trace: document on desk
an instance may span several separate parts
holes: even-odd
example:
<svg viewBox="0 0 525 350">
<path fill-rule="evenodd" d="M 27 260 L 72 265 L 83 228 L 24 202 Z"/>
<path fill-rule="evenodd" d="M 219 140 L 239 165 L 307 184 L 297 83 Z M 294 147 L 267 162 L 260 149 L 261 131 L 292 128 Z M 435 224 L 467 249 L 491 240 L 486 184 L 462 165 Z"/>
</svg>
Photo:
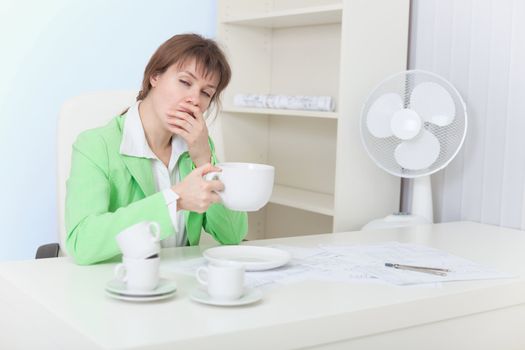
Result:
<svg viewBox="0 0 525 350">
<path fill-rule="evenodd" d="M 511 274 L 499 271 L 495 269 L 448 253 L 444 251 L 417 244 L 394 242 L 386 242 L 381 244 L 365 245 L 321 245 L 311 248 L 299 247 L 284 245 L 275 245 L 271 247 L 286 250 L 292 254 L 292 261 L 285 266 L 270 271 L 246 272 L 246 286 L 251 287 L 271 286 L 277 283 L 285 284 L 302 280 L 326 280 L 344 282 L 388 283 L 399 285 L 412 285 L 456 281 L 508 278 L 516 277 Z M 206 260 L 202 258 L 196 258 L 184 261 L 172 262 L 166 268 L 187 274 L 194 274 L 197 268 L 206 264 Z M 451 270 L 444 276 L 407 270 L 397 269 L 385 266 L 386 262 L 407 265 L 424 266 Z"/>
<path fill-rule="evenodd" d="M 320 246 L 321 249 L 343 258 L 350 265 L 357 266 L 366 271 L 368 275 L 383 281 L 399 285 L 404 285 L 430 283 L 489 279 L 512 278 L 516 276 L 472 261 L 458 256 L 453 255 L 441 250 L 417 244 L 393 242 L 388 242 L 383 244 L 369 245 L 339 246 Z M 398 264 L 430 267 L 451 270 L 443 276 L 408 270 L 400 270 L 385 266 L 385 262 L 394 262 Z"/>
</svg>

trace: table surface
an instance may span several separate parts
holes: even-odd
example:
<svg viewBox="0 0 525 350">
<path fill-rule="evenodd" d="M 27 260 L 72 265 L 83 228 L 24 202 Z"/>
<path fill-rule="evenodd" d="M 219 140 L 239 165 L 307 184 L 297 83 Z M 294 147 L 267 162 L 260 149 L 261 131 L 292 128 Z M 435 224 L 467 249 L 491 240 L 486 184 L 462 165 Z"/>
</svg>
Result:
<svg viewBox="0 0 525 350">
<path fill-rule="evenodd" d="M 163 301 L 144 303 L 132 303 L 111 299 L 104 294 L 104 286 L 112 277 L 114 264 L 103 264 L 91 266 L 77 266 L 68 258 L 61 258 L 0 263 L 0 304 L 3 311 L 0 317 L 0 329 L 22 334 L 38 326 L 43 328 L 40 341 L 65 346 L 75 343 L 75 348 L 143 349 L 182 348 L 208 348 L 211 344 L 220 349 L 229 347 L 257 349 L 306 347 L 376 334 L 492 310 L 507 308 L 525 303 L 525 234 L 521 231 L 468 222 L 457 222 L 395 229 L 338 233 L 246 242 L 251 245 L 266 245 L 283 244 L 296 246 L 311 247 L 321 243 L 338 245 L 378 243 L 392 241 L 416 243 L 433 247 L 520 276 L 512 279 L 444 283 L 438 287 L 418 286 L 406 287 L 382 284 L 304 281 L 265 290 L 262 301 L 252 305 L 239 307 L 217 307 L 199 304 L 190 300 L 189 295 L 198 284 L 193 277 L 162 270 L 163 277 L 175 280 L 178 287 L 176 297 Z M 198 257 L 207 246 L 164 249 L 161 256 L 163 262 Z M 23 308 L 12 306 L 16 302 L 27 308 L 25 317 Z"/>
</svg>

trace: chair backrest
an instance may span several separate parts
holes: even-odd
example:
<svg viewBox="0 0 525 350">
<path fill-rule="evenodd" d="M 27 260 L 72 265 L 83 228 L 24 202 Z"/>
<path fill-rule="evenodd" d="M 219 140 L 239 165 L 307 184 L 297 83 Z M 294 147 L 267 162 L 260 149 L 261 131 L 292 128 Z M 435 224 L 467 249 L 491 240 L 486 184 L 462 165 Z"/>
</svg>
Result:
<svg viewBox="0 0 525 350">
<path fill-rule="evenodd" d="M 113 117 L 124 110 L 127 107 L 133 104 L 137 95 L 137 91 L 103 91 L 85 94 L 71 98 L 64 103 L 60 111 L 58 119 L 57 142 L 57 178 L 58 182 L 57 187 L 57 198 L 59 242 L 62 254 L 66 254 L 65 245 L 66 234 L 65 223 L 65 209 L 66 181 L 69 175 L 71 162 L 72 146 L 79 134 L 85 130 L 105 125 Z"/>
</svg>

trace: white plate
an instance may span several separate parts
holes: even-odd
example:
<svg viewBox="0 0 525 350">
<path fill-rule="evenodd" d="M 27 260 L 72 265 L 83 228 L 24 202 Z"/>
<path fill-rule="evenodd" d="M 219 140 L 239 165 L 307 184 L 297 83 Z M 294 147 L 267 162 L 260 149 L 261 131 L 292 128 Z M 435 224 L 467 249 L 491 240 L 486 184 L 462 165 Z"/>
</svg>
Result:
<svg viewBox="0 0 525 350">
<path fill-rule="evenodd" d="M 223 246 L 211 248 L 204 251 L 203 255 L 209 262 L 216 263 L 227 261 L 232 261 L 242 263 L 247 271 L 256 271 L 267 270 L 282 266 L 288 263 L 291 258 L 291 254 L 286 251 L 274 248 L 253 246 L 245 246 L 239 245 L 237 246 Z"/>
<path fill-rule="evenodd" d="M 172 293 L 176 292 L 176 283 L 173 281 L 161 278 L 158 285 L 155 289 L 148 291 L 132 290 L 128 290 L 126 284 L 119 280 L 113 280 L 109 281 L 106 285 L 106 291 L 113 294 L 117 294 L 121 296 L 130 297 L 148 297 L 161 296 Z"/>
<path fill-rule="evenodd" d="M 250 304 L 259 301 L 262 297 L 262 292 L 258 289 L 247 289 L 242 297 L 238 299 L 226 301 L 224 300 L 217 300 L 211 297 L 206 291 L 201 288 L 195 288 L 189 297 L 193 300 L 202 303 L 217 306 L 238 306 Z"/>
<path fill-rule="evenodd" d="M 113 298 L 126 301 L 141 302 L 147 302 L 161 300 L 165 299 L 170 298 L 176 294 L 175 291 L 169 293 L 157 295 L 149 296 L 133 296 L 116 293 L 111 292 L 107 290 L 106 291 L 106 295 Z"/>
</svg>

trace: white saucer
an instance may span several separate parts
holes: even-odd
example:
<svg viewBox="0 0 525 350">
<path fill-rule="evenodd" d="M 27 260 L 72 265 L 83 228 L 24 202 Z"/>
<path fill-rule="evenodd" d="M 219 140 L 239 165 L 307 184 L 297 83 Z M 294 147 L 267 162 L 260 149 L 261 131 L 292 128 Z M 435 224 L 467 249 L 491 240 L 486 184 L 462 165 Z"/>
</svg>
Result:
<svg viewBox="0 0 525 350">
<path fill-rule="evenodd" d="M 191 292 L 190 298 L 195 301 L 206 304 L 218 306 L 237 306 L 250 304 L 259 301 L 262 297 L 262 292 L 258 289 L 247 289 L 242 297 L 238 299 L 234 300 L 217 300 L 212 298 L 206 291 L 201 288 L 196 288 Z"/>
<path fill-rule="evenodd" d="M 118 295 L 122 297 L 130 297 L 134 298 L 139 297 L 147 297 L 149 298 L 158 296 L 159 297 L 164 296 L 168 294 L 173 294 L 176 290 L 176 283 L 173 281 L 160 278 L 158 286 L 154 289 L 149 291 L 131 290 L 127 289 L 127 287 L 125 283 L 119 280 L 112 280 L 107 283 L 105 290 L 110 293 L 114 295 Z"/>
<path fill-rule="evenodd" d="M 113 298 L 126 301 L 141 302 L 147 302 L 161 300 L 173 297 L 176 294 L 175 291 L 169 293 L 157 295 L 149 296 L 133 296 L 116 293 L 111 292 L 107 290 L 106 291 L 106 295 Z"/>
<path fill-rule="evenodd" d="M 291 255 L 289 252 L 279 249 L 266 247 L 239 245 L 236 246 L 233 245 L 229 246 L 221 246 L 208 249 L 203 252 L 203 256 L 210 262 L 219 264 L 225 261 L 232 261 L 240 263 L 245 266 L 246 271 L 259 271 L 273 269 L 287 264 L 291 259 Z"/>
</svg>

